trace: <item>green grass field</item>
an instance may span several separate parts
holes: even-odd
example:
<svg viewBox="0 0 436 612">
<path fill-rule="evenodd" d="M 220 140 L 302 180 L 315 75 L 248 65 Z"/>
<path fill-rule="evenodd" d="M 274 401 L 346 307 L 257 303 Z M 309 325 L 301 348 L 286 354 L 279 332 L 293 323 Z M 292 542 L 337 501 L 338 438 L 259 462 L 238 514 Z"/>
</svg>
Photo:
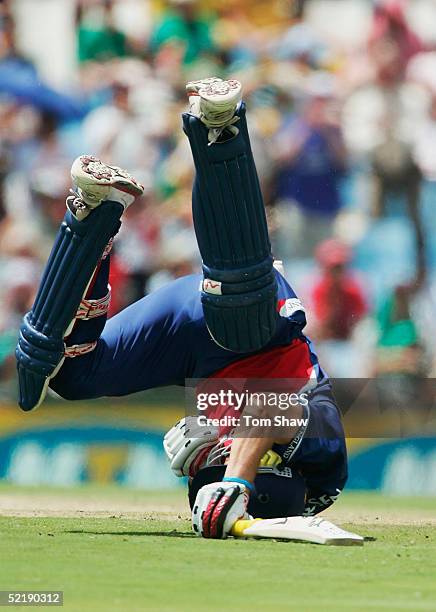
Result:
<svg viewBox="0 0 436 612">
<path fill-rule="evenodd" d="M 161 611 L 191 610 L 270 610 L 276 607 L 282 610 L 436 610 L 436 540 L 435 499 L 386 498 L 375 495 L 345 494 L 329 518 L 371 539 L 362 547 L 327 547 L 293 542 L 241 540 L 214 541 L 200 540 L 192 535 L 183 494 L 134 492 L 86 487 L 77 491 L 0 488 L 0 590 L 64 590 L 64 608 L 68 610 L 157 610 Z"/>
</svg>

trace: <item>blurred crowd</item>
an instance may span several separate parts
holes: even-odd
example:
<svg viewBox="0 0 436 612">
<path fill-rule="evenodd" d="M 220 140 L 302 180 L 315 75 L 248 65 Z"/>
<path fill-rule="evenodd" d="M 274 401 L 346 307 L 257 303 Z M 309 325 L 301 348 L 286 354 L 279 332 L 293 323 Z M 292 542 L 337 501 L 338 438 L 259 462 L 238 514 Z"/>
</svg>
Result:
<svg viewBox="0 0 436 612">
<path fill-rule="evenodd" d="M 308 333 L 316 340 L 327 370 L 336 377 L 401 376 L 408 382 L 434 373 L 434 305 L 436 250 L 436 216 L 432 202 L 436 195 L 436 42 L 420 36 L 409 20 L 410 2 L 395 0 L 346 0 L 346 4 L 365 3 L 369 25 L 362 41 L 345 41 L 316 27 L 319 0 L 225 0 L 221 1 L 171 0 L 129 0 L 135 19 L 145 19 L 144 28 L 126 28 L 119 14 L 120 2 L 109 0 L 77 0 L 75 9 L 76 71 L 69 88 L 60 91 L 39 78 L 39 67 L 21 50 L 13 1 L 0 1 L 0 381 L 14 380 L 13 350 L 21 317 L 30 307 L 55 233 L 64 213 L 71 161 L 80 153 L 89 153 L 126 168 L 145 185 L 145 196 L 127 211 L 114 251 L 110 281 L 113 289 L 112 314 L 175 277 L 199 270 L 199 261 L 189 204 L 194 165 L 181 126 L 180 113 L 186 109 L 185 81 L 212 75 L 239 78 L 243 84 L 253 148 L 266 203 L 275 257 L 284 261 L 287 276 L 308 307 Z"/>
</svg>

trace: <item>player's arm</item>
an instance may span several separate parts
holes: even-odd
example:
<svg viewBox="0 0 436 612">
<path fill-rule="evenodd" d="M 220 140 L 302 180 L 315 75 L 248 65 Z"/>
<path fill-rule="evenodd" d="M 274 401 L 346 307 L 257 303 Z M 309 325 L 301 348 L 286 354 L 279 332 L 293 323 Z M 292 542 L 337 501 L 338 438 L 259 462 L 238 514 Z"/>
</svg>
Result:
<svg viewBox="0 0 436 612">
<path fill-rule="evenodd" d="M 198 493 L 193 507 L 192 522 L 194 531 L 199 535 L 209 538 L 226 538 L 236 520 L 246 517 L 250 495 L 255 494 L 254 480 L 260 463 L 266 452 L 270 450 L 275 443 L 282 444 L 287 444 L 296 432 L 290 431 L 286 438 L 268 435 L 272 432 L 265 431 L 265 436 L 258 428 L 254 431 L 257 437 L 237 437 L 233 440 L 228 463 L 223 481 L 209 484 L 201 488 Z M 301 407 L 296 407 L 296 417 L 301 415 L 302 411 Z"/>
<path fill-rule="evenodd" d="M 235 438 L 233 441 L 228 464 L 225 475 L 227 479 L 235 478 L 244 480 L 253 484 L 260 461 L 264 455 L 277 441 L 269 437 L 264 438 Z"/>
<path fill-rule="evenodd" d="M 192 511 L 192 525 L 196 534 L 206 538 L 226 538 L 235 522 L 239 519 L 248 517 L 247 508 L 250 496 L 255 493 L 254 481 L 259 464 L 264 454 L 272 447 L 274 440 L 269 437 L 263 438 L 237 438 L 233 440 L 229 461 L 223 481 L 209 484 L 202 487 L 198 493 Z"/>
</svg>

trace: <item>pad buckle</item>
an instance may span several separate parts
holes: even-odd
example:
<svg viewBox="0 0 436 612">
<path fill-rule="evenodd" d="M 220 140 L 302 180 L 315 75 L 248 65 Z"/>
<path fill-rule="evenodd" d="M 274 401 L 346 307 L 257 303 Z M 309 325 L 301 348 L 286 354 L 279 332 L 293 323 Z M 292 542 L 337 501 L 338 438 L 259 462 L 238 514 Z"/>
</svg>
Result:
<svg viewBox="0 0 436 612">
<path fill-rule="evenodd" d="M 109 284 L 107 295 L 102 298 L 98 299 L 88 299 L 82 298 L 75 318 L 81 320 L 88 320 L 105 315 L 108 311 L 111 299 L 111 288 Z"/>
<path fill-rule="evenodd" d="M 95 349 L 97 345 L 97 341 L 93 342 L 73 345 L 65 348 L 65 357 L 70 358 L 74 358 L 91 352 Z"/>
</svg>

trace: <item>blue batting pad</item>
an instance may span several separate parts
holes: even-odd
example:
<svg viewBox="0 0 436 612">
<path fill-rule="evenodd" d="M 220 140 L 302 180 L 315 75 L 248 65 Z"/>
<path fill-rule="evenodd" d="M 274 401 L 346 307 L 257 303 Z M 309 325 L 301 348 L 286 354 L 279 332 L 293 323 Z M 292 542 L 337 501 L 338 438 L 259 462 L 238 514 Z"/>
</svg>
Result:
<svg viewBox="0 0 436 612">
<path fill-rule="evenodd" d="M 247 353 L 261 349 L 270 341 L 275 332 L 277 317 L 276 311 L 277 291 L 264 205 L 250 144 L 245 116 L 245 106 L 241 104 L 237 112 L 239 134 L 223 142 L 218 142 L 208 146 L 207 129 L 198 118 L 189 114 L 183 115 L 184 129 L 190 140 L 196 171 L 192 202 L 194 223 L 198 243 L 203 262 L 203 275 L 202 300 L 204 315 L 210 334 L 219 345 L 234 352 Z"/>
<path fill-rule="evenodd" d="M 115 202 L 106 202 L 89 214 L 87 218 L 79 222 L 68 210 L 60 228 L 45 269 L 36 299 L 30 312 L 24 317 L 16 350 L 16 355 L 19 383 L 19 404 L 23 410 L 28 411 L 37 406 L 43 397 L 47 381 L 62 362 L 64 355 L 64 335 L 74 316 L 97 264 L 109 239 L 118 233 L 123 206 Z"/>
</svg>

